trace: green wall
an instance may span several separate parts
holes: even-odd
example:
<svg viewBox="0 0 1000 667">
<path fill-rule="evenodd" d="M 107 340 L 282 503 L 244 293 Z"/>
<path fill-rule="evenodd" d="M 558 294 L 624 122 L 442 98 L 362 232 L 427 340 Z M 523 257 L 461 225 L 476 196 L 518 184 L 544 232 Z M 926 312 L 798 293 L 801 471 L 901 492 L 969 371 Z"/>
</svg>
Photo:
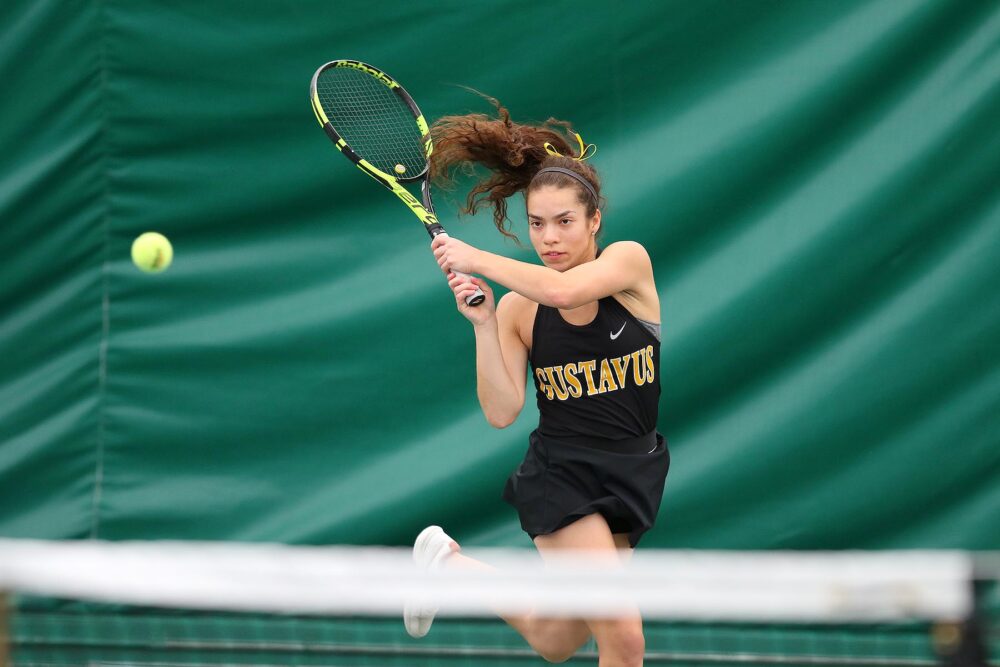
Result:
<svg viewBox="0 0 1000 667">
<path fill-rule="evenodd" d="M 1000 547 L 1000 4 L 974 0 L 607 2 L 155 2 L 151 0 L 23 0 L 0 5 L 0 79 L 4 84 L 0 148 L 0 533 L 6 536 L 207 539 L 404 544 L 425 524 L 438 522 L 467 544 L 527 544 L 512 510 L 498 498 L 505 478 L 520 459 L 537 415 L 532 404 L 506 431 L 491 430 L 477 409 L 471 328 L 457 313 L 418 223 L 397 200 L 338 157 L 312 116 L 306 90 L 315 67 L 339 56 L 367 60 L 404 82 L 430 117 L 488 108 L 462 84 L 499 96 L 519 121 L 566 117 L 600 150 L 594 161 L 607 187 L 606 240 L 637 239 L 651 251 L 664 309 L 662 429 L 674 454 L 659 523 L 644 545 L 737 548 Z M 438 193 L 439 213 L 452 232 L 484 248 L 530 261 L 534 258 L 494 233 L 487 215 L 456 223 L 456 193 Z M 175 245 L 175 266 L 160 276 L 141 275 L 128 261 L 131 239 L 151 228 L 167 234 Z M 525 230 L 522 204 L 514 202 L 515 230 Z"/>
</svg>

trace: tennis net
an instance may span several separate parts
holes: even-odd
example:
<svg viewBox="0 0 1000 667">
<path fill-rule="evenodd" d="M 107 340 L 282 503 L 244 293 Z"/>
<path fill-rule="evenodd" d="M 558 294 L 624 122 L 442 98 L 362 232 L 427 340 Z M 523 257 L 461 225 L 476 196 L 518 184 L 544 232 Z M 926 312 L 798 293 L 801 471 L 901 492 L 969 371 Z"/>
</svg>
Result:
<svg viewBox="0 0 1000 667">
<path fill-rule="evenodd" d="M 5 604 L 0 614 L 0 665 L 167 665 L 490 666 L 545 664 L 495 613 L 518 614 L 530 611 L 556 617 L 612 617 L 639 609 L 643 613 L 647 664 L 722 665 L 977 666 L 998 663 L 1000 608 L 997 559 L 960 552 L 770 552 L 639 551 L 626 566 L 610 567 L 579 552 L 543 563 L 533 551 L 465 550 L 467 554 L 496 566 L 495 572 L 445 569 L 428 573 L 416 571 L 408 550 L 347 547 L 299 547 L 257 544 L 157 542 L 129 543 L 0 540 L 0 586 Z M 429 636 L 417 641 L 406 635 L 400 617 L 405 601 L 432 597 L 441 609 Z M 596 664 L 597 650 L 591 641 L 568 664 Z"/>
</svg>

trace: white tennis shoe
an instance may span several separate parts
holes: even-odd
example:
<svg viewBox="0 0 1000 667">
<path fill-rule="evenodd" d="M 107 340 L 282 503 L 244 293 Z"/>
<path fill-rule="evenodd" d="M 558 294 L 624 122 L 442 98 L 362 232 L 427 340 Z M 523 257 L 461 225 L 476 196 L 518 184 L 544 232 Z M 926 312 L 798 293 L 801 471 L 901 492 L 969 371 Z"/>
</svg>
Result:
<svg viewBox="0 0 1000 667">
<path fill-rule="evenodd" d="M 451 546 L 455 541 L 438 526 L 433 525 L 424 529 L 416 538 L 413 549 L 413 558 L 419 569 L 423 571 L 427 571 L 438 568 L 447 556 L 455 552 Z M 438 609 L 438 605 L 432 600 L 421 599 L 408 601 L 404 606 L 404 625 L 407 632 L 411 637 L 420 638 L 428 633 Z"/>
</svg>

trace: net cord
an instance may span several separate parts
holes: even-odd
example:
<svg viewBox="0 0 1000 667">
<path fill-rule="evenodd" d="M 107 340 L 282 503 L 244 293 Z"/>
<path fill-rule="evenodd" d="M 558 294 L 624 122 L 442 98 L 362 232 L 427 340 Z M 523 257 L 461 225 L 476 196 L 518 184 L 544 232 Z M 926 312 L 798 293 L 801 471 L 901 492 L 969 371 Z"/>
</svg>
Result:
<svg viewBox="0 0 1000 667">
<path fill-rule="evenodd" d="M 524 550 L 465 551 L 498 568 L 491 572 L 448 569 L 422 573 L 414 566 L 409 548 L 311 547 L 261 544 L 162 542 L 60 542 L 0 539 L 0 589 L 47 596 L 175 608 L 314 614 L 393 615 L 410 599 L 435 599 L 443 615 L 482 616 L 536 612 L 555 616 L 620 615 L 640 611 L 649 617 L 669 619 L 823 622 L 934 620 L 962 620 L 972 610 L 972 561 L 967 553 L 943 551 L 836 552 L 830 553 L 651 551 L 636 553 L 627 566 L 611 567 L 584 553 L 567 553 L 564 558 L 542 562 L 536 553 Z"/>
</svg>

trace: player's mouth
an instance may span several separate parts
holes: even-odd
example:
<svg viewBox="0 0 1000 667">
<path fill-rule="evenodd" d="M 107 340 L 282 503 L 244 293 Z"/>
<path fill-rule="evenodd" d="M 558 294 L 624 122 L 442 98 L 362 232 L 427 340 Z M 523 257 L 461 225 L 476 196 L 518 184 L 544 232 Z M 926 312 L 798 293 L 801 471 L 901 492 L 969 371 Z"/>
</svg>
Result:
<svg viewBox="0 0 1000 667">
<path fill-rule="evenodd" d="M 565 256 L 567 254 L 563 252 L 551 251 L 543 254 L 543 257 L 549 260 L 556 260 Z"/>
</svg>

